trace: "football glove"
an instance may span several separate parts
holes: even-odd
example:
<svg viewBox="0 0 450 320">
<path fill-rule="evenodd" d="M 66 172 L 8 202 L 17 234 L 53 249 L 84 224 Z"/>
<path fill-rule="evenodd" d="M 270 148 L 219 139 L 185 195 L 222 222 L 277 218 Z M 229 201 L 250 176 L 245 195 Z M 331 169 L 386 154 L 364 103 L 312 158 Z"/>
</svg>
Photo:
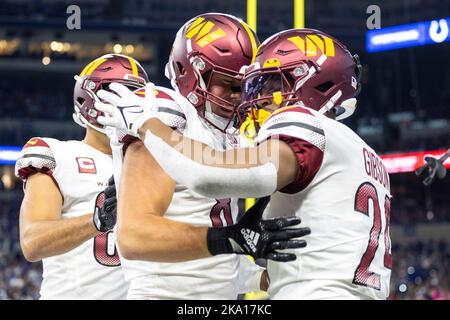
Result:
<svg viewBox="0 0 450 320">
<path fill-rule="evenodd" d="M 263 212 L 270 200 L 270 196 L 259 199 L 253 207 L 251 207 L 235 225 L 225 227 L 213 228 L 208 228 L 207 235 L 207 241 L 208 249 L 212 255 L 233 253 L 249 255 L 256 259 L 261 258 L 284 262 L 288 261 L 292 261 L 296 259 L 296 255 L 292 253 L 279 252 L 276 250 L 285 249 L 301 248 L 306 246 L 306 240 L 294 240 L 293 238 L 301 237 L 310 234 L 310 228 L 287 228 L 297 225 L 301 222 L 300 218 L 295 216 L 291 217 L 282 217 L 265 220 L 261 220 Z"/>
<path fill-rule="evenodd" d="M 106 232 L 113 229 L 116 223 L 117 209 L 117 202 L 115 185 L 114 180 L 114 176 L 110 176 L 112 177 L 108 181 L 108 187 L 103 191 L 98 194 L 95 201 L 95 205 L 93 217 L 94 224 L 97 230 L 101 232 Z"/>
<path fill-rule="evenodd" d="M 153 83 L 146 83 L 145 97 L 138 96 L 121 83 L 111 83 L 109 87 L 112 92 L 104 90 L 99 90 L 96 95 L 104 101 L 97 101 L 94 105 L 96 109 L 105 113 L 105 116 L 98 117 L 97 121 L 101 124 L 108 127 L 114 127 L 134 136 L 138 138 L 138 131 L 145 121 L 152 117 L 156 117 L 156 101 Z"/>
<path fill-rule="evenodd" d="M 439 179 L 443 179 L 446 175 L 446 169 L 444 165 L 445 160 L 450 156 L 450 149 L 448 149 L 447 152 L 437 159 L 433 157 L 429 156 L 424 157 L 425 164 L 421 167 L 416 170 L 415 173 L 419 178 L 421 178 L 424 185 L 427 186 L 431 185 L 437 176 Z"/>
</svg>

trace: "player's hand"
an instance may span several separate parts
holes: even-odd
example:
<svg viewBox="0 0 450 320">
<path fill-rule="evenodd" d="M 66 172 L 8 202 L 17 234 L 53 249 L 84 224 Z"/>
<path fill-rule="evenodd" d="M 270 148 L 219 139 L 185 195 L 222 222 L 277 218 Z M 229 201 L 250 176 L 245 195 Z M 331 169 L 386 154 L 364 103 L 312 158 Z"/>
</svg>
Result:
<svg viewBox="0 0 450 320">
<path fill-rule="evenodd" d="M 285 262 L 296 260 L 296 255 L 292 253 L 280 252 L 276 250 L 287 249 L 301 248 L 306 246 L 306 240 L 295 240 L 293 239 L 310 234 L 310 228 L 287 228 L 300 224 L 301 219 L 295 216 L 291 217 L 284 217 L 265 220 L 261 220 L 263 212 L 270 200 L 270 195 L 258 200 L 243 216 L 236 225 L 218 228 L 208 228 L 207 238 L 208 248 L 212 255 L 231 253 L 246 254 L 251 255 L 254 259 L 262 258 Z"/>
<path fill-rule="evenodd" d="M 156 101 L 153 83 L 147 83 L 145 90 L 145 97 L 141 97 L 137 95 L 121 83 L 111 83 L 109 87 L 112 92 L 104 90 L 98 90 L 97 95 L 102 101 L 95 102 L 95 108 L 100 111 L 104 112 L 105 116 L 98 117 L 97 121 L 101 124 L 108 127 L 114 127 L 118 129 L 123 130 L 132 135 L 138 138 L 138 130 L 148 118 L 156 117 Z"/>
<path fill-rule="evenodd" d="M 110 176 L 112 177 L 108 181 L 108 187 L 103 191 L 98 194 L 95 201 L 95 205 L 93 218 L 94 224 L 97 230 L 101 232 L 106 232 L 112 229 L 116 223 L 117 209 L 117 202 L 115 185 L 114 180 L 114 176 Z"/>
<path fill-rule="evenodd" d="M 421 178 L 424 185 L 428 186 L 432 184 L 436 177 L 442 180 L 446 175 L 446 169 L 443 163 L 450 155 L 450 149 L 448 149 L 446 153 L 444 153 L 441 157 L 437 158 L 430 156 L 425 156 L 424 158 L 425 164 L 416 170 L 415 173 L 419 178 Z"/>
</svg>

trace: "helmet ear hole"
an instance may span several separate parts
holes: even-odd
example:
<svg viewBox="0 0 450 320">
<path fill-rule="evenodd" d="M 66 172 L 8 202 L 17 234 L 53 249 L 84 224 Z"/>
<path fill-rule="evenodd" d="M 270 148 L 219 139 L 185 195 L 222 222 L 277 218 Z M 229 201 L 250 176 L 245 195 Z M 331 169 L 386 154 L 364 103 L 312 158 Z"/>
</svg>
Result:
<svg viewBox="0 0 450 320">
<path fill-rule="evenodd" d="M 178 61 L 177 60 L 176 64 L 178 68 L 179 72 L 180 75 L 184 75 L 185 74 L 185 70 L 182 64 Z"/>
<path fill-rule="evenodd" d="M 294 84 L 296 80 L 294 76 L 290 73 L 292 72 L 283 72 L 284 77 L 285 77 L 289 84 L 293 89 L 294 85 Z"/>
<path fill-rule="evenodd" d="M 327 92 L 328 90 L 334 86 L 334 83 L 330 81 L 327 81 L 315 87 L 315 89 L 323 93 Z"/>
<path fill-rule="evenodd" d="M 215 48 L 219 51 L 219 52 L 223 54 L 231 52 L 230 51 L 230 50 L 226 48 L 222 48 L 214 45 L 211 46 Z"/>
<path fill-rule="evenodd" d="M 85 99 L 81 97 L 79 97 L 78 96 L 77 101 L 81 106 L 85 101 Z"/>
<path fill-rule="evenodd" d="M 211 70 L 209 70 L 203 74 L 202 77 L 204 82 L 207 87 L 209 87 L 209 83 L 211 78 L 212 73 Z"/>
</svg>

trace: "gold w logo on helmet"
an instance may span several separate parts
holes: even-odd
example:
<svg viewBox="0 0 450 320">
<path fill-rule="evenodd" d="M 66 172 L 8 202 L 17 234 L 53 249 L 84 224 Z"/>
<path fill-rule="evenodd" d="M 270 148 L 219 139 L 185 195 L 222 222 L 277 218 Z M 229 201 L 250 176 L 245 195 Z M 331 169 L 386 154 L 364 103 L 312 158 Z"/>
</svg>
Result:
<svg viewBox="0 0 450 320">
<path fill-rule="evenodd" d="M 216 25 L 210 21 L 204 20 L 206 19 L 202 17 L 197 18 L 189 27 L 186 31 L 186 38 L 190 39 L 196 36 L 195 41 L 202 48 L 211 43 L 221 38 L 226 36 L 226 33 L 220 28 L 214 31 L 210 32 L 214 27 Z"/>
<path fill-rule="evenodd" d="M 317 56 L 317 50 L 318 48 L 321 52 L 327 56 L 332 57 L 335 55 L 334 44 L 332 39 L 323 35 L 320 37 L 316 35 L 306 35 L 305 40 L 300 37 L 301 36 L 296 36 L 288 38 L 288 40 L 295 44 L 306 56 Z"/>
</svg>

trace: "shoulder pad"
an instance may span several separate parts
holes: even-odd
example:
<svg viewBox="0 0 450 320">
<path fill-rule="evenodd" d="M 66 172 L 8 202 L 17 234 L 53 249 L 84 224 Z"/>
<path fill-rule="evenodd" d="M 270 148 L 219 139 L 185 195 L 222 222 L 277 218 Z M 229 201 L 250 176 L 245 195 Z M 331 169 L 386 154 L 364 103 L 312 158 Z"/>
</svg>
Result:
<svg viewBox="0 0 450 320">
<path fill-rule="evenodd" d="M 44 138 L 34 137 L 27 142 L 22 149 L 20 153 L 19 157 L 16 162 L 15 169 L 15 175 L 25 180 L 32 174 L 37 172 L 41 172 L 46 173 L 51 175 L 56 166 L 56 162 L 52 151 L 50 147 Z"/>
<path fill-rule="evenodd" d="M 156 95 L 158 106 L 158 118 L 165 124 L 170 127 L 181 130 L 185 128 L 186 124 L 186 116 L 184 111 L 180 103 L 181 103 L 180 99 L 175 98 L 177 94 L 175 91 L 161 87 L 157 87 L 156 91 L 159 93 Z"/>
<path fill-rule="evenodd" d="M 288 136 L 301 139 L 311 143 L 323 151 L 325 147 L 325 133 L 321 122 L 309 109 L 298 106 L 296 106 L 282 108 L 277 110 L 266 120 L 258 133 L 257 142 L 259 144 L 270 137 L 279 135 Z"/>
<path fill-rule="evenodd" d="M 179 103 L 181 102 L 176 98 L 177 92 L 167 88 L 156 86 L 154 89 L 157 107 L 158 117 L 163 123 L 170 127 L 181 130 L 185 128 L 186 121 L 186 117 L 182 108 Z M 142 88 L 135 91 L 134 93 L 140 96 L 145 96 L 145 88 Z"/>
<path fill-rule="evenodd" d="M 154 89 L 155 97 L 158 99 L 163 99 L 170 100 L 174 101 L 175 99 L 169 94 L 168 93 L 158 89 L 162 87 L 156 87 L 156 89 Z M 145 97 L 145 88 L 141 88 L 133 92 L 135 93 L 135 94 L 142 97 Z"/>
</svg>

